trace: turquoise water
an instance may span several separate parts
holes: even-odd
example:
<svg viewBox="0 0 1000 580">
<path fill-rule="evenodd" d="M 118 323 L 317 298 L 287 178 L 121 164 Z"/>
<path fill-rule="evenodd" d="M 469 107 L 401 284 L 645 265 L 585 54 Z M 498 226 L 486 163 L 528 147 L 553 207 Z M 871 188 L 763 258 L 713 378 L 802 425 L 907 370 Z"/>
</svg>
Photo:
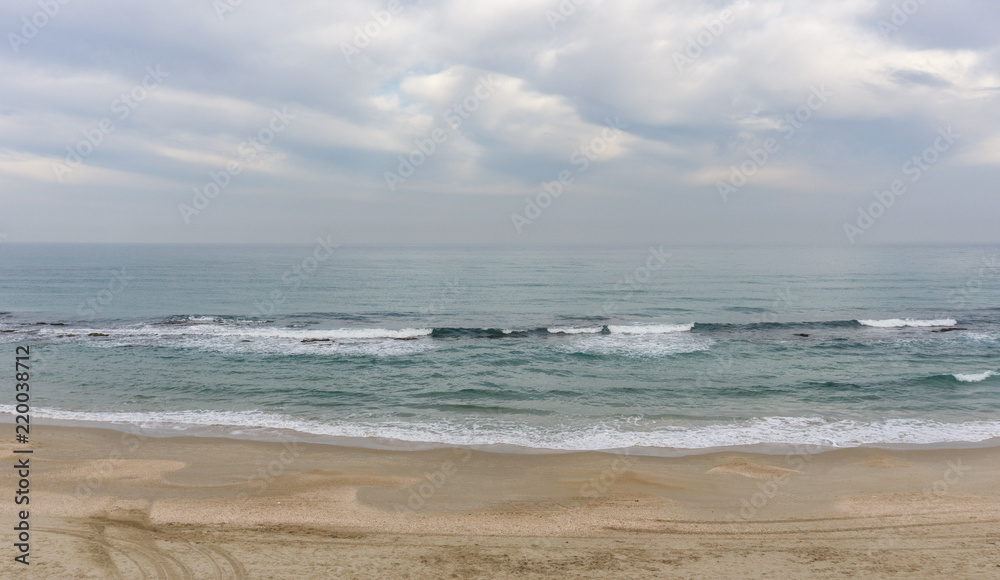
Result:
<svg viewBox="0 0 1000 580">
<path fill-rule="evenodd" d="M 139 425 L 174 432 L 260 436 L 285 432 L 336 437 L 364 437 L 386 447 L 411 442 L 560 449 L 702 449 L 722 446 L 784 443 L 841 446 L 968 442 L 1000 437 L 1000 247 L 947 247 L 808 249 L 778 248 L 343 246 L 164 246 L 0 245 L 0 339 L 13 361 L 15 343 L 33 348 L 32 412 L 39 418 Z"/>
</svg>

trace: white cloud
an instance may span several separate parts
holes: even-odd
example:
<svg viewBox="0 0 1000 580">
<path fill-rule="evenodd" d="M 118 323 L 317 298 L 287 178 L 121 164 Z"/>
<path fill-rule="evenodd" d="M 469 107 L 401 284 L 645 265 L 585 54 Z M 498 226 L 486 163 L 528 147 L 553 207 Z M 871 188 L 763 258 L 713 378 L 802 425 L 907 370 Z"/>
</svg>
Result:
<svg viewBox="0 0 1000 580">
<path fill-rule="evenodd" d="M 10 179 L 47 180 L 44 163 L 58 159 L 110 110 L 113 100 L 142 80 L 145 66 L 161 63 L 171 75 L 117 129 L 60 195 L 102 197 L 102 188 L 145 177 L 183 198 L 206 172 L 236 157 L 236 146 L 266 124 L 273 108 L 288 105 L 299 116 L 240 180 L 240 186 L 276 196 L 295 195 L 385 201 L 384 174 L 436 127 L 449 136 L 407 185 L 410 192 L 508 196 L 525 192 L 567 164 L 569 155 L 602 133 L 605 118 L 618 116 L 629 128 L 600 154 L 599 169 L 581 178 L 574 191 L 607 196 L 625 195 L 617 183 L 654 197 L 681 191 L 714 191 L 713 181 L 744 158 L 748 146 L 781 132 L 785 116 L 804 104 L 813 87 L 824 86 L 835 93 L 755 179 L 756 186 L 826 194 L 838 177 L 829 168 L 835 163 L 856 182 L 878 184 L 938 128 L 952 124 L 965 136 L 953 160 L 989 169 L 1000 167 L 1000 119 L 996 114 L 1000 85 L 995 38 L 983 33 L 968 42 L 952 31 L 993 13 L 963 1 L 954 6 L 957 21 L 929 29 L 926 21 L 946 18 L 928 3 L 903 29 L 886 38 L 876 24 L 892 12 L 889 0 L 758 0 L 747 3 L 670 0 L 585 1 L 553 28 L 545 14 L 561 5 L 554 0 L 404 2 L 405 10 L 378 25 L 378 31 L 349 63 L 341 51 L 387 2 L 333 3 L 305 0 L 276 5 L 244 3 L 221 22 L 210 8 L 128 4 L 132 25 L 122 19 L 122 2 L 108 0 L 92 2 L 89 18 L 63 18 L 14 56 L 0 56 L 0 76 L 7 79 L 0 108 L 0 169 Z M 445 121 L 443 112 L 473 95 L 480 77 L 495 79 L 497 88 L 455 129 Z M 621 205 L 622 216 L 644 217 L 644 208 Z M 678 71 L 677 54 L 693 59 Z"/>
</svg>

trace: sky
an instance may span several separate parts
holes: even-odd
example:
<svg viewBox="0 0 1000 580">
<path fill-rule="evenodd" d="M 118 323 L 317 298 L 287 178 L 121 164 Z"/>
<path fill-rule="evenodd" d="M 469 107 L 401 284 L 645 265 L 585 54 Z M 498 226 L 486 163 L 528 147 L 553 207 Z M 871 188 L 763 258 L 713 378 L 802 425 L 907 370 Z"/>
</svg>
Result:
<svg viewBox="0 0 1000 580">
<path fill-rule="evenodd" d="M 311 243 L 318 236 L 344 243 L 597 243 L 874 245 L 904 243 L 999 243 L 1000 206 L 1000 3 L 993 0 L 686 0 L 322 1 L 206 0 L 4 0 L 0 19 L 0 242 Z"/>
</svg>

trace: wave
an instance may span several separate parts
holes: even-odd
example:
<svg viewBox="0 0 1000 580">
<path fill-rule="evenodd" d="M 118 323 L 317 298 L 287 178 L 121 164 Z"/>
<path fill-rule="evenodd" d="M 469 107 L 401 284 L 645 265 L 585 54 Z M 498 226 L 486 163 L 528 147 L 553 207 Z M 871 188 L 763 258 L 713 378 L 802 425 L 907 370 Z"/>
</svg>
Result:
<svg viewBox="0 0 1000 580">
<path fill-rule="evenodd" d="M 505 328 L 472 328 L 450 327 L 443 327 L 441 328 L 434 328 L 431 333 L 431 338 L 467 338 L 471 339 L 480 338 L 525 337 L 525 336 L 542 334 L 546 331 L 543 327 L 529 330 L 521 330 Z"/>
<path fill-rule="evenodd" d="M 18 339 L 16 332 L 30 332 L 35 338 L 58 344 L 78 342 L 101 348 L 129 347 L 133 346 L 190 348 L 237 354 L 347 356 L 399 356 L 412 355 L 435 348 L 437 339 L 517 339 L 521 338 L 550 339 L 557 341 L 556 350 L 564 353 L 617 356 L 665 356 L 707 350 L 714 341 L 704 338 L 682 338 L 694 327 L 693 323 L 679 324 L 569 326 L 540 327 L 529 329 L 487 328 L 367 328 L 309 329 L 263 324 L 259 321 L 205 316 L 170 317 L 153 323 L 118 326 L 20 326 L 11 334 L 0 334 L 0 342 Z"/>
<path fill-rule="evenodd" d="M 710 323 L 670 323 L 568 324 L 528 327 L 433 327 L 389 328 L 359 325 L 330 329 L 316 328 L 316 323 L 304 324 L 231 316 L 207 315 L 180 315 L 139 323 L 115 321 L 41 323 L 0 321 L 0 343 L 16 342 L 28 335 L 31 339 L 58 344 L 76 342 L 104 348 L 128 346 L 198 348 L 224 352 L 268 354 L 305 354 L 359 356 L 393 356 L 417 353 L 436 347 L 438 340 L 507 339 L 550 340 L 560 352 L 593 355 L 664 356 L 708 350 L 714 340 L 734 336 L 738 338 L 807 336 L 828 328 L 842 338 L 853 329 L 951 326 L 957 323 L 952 319 L 928 320 L 904 319 L 868 320 L 840 320 L 813 322 L 754 322 L 742 324 Z M 969 327 L 968 331 L 954 334 L 969 340 L 996 340 L 998 336 Z M 815 341 L 816 348 L 824 348 L 828 342 Z"/>
<path fill-rule="evenodd" d="M 818 417 L 764 417 L 723 423 L 688 425 L 655 422 L 634 418 L 608 420 L 588 425 L 543 427 L 507 418 L 408 422 L 396 419 L 352 421 L 310 419 L 257 411 L 94 412 L 38 408 L 32 412 L 38 418 L 61 421 L 77 421 L 132 426 L 151 431 L 208 435 L 286 438 L 289 432 L 305 435 L 360 439 L 372 446 L 397 447 L 415 443 L 469 446 L 513 446 L 522 448 L 573 451 L 638 448 L 692 450 L 755 445 L 794 445 L 827 447 L 844 447 L 965 443 L 979 442 L 1000 437 L 1000 421 L 971 421 L 951 423 L 925 419 L 890 419 L 878 421 L 835 420 Z M 0 413 L 13 414 L 13 405 L 0 405 Z"/>
<path fill-rule="evenodd" d="M 782 330 L 805 329 L 844 329 L 872 327 L 887 328 L 918 327 L 942 327 L 955 326 L 958 322 L 953 319 L 925 320 L 904 319 L 860 320 L 851 319 L 849 320 L 806 321 L 772 322 L 765 321 L 745 323 L 695 323 L 693 330 L 701 332 L 721 332 L 743 330 Z"/>
<path fill-rule="evenodd" d="M 558 340 L 553 349 L 568 354 L 602 355 L 631 357 L 640 356 L 663 356 L 708 350 L 713 340 L 700 338 L 680 338 L 672 336 L 693 329 L 693 323 L 680 325 L 642 325 L 560 326 L 540 327 L 527 330 L 519 330 L 488 328 L 434 328 L 432 338 L 478 338 L 529 337 Z"/>
<path fill-rule="evenodd" d="M 998 374 L 996 371 L 989 370 L 981 373 L 969 374 L 962 374 L 958 373 L 951 375 L 960 382 L 981 382 L 989 378 Z"/>
<path fill-rule="evenodd" d="M 254 324 L 264 324 L 270 321 L 264 319 L 226 315 L 178 315 L 176 316 L 169 316 L 155 323 L 155 325 L 174 326 L 192 326 L 210 324 L 226 325 L 231 324 L 245 325 Z"/>
<path fill-rule="evenodd" d="M 620 356 L 633 358 L 658 357 L 694 353 L 710 350 L 713 341 L 708 339 L 683 342 L 644 341 L 619 341 L 607 340 L 601 341 L 593 340 L 581 341 L 569 344 L 556 346 L 556 350 L 564 353 L 595 356 Z"/>
<path fill-rule="evenodd" d="M 692 330 L 695 325 L 693 322 L 688 324 L 676 324 L 672 325 L 668 324 L 648 325 L 607 325 L 607 330 L 612 334 L 627 334 L 636 335 L 659 334 L 678 332 L 684 332 Z"/>
<path fill-rule="evenodd" d="M 659 333 L 649 329 L 637 332 L 592 334 L 580 335 L 573 339 L 557 343 L 552 347 L 561 353 L 595 356 L 620 356 L 633 358 L 670 356 L 700 352 L 709 350 L 715 341 L 711 338 L 692 335 L 676 327 L 672 330 L 660 329 Z"/>
<path fill-rule="evenodd" d="M 605 326 L 596 326 L 594 327 L 548 327 L 547 332 L 554 334 L 593 334 L 605 332 Z"/>
<path fill-rule="evenodd" d="M 508 326 L 458 327 L 435 327 L 428 330 L 436 337 L 471 336 L 487 336 L 495 334 L 595 334 L 599 333 L 624 334 L 657 334 L 670 332 L 699 331 L 713 332 L 746 329 L 762 330 L 773 329 L 873 327 L 882 328 L 925 327 L 946 327 L 958 325 L 957 321 L 951 318 L 931 319 L 865 319 L 806 321 L 763 321 L 739 323 L 711 322 L 631 324 L 627 323 L 609 324 L 593 324 L 604 317 L 577 317 L 583 324 L 560 324 L 549 326 L 526 326 L 513 330 Z M 63 328 L 102 324 L 122 329 L 139 328 L 175 328 L 182 332 L 215 327 L 241 328 L 248 327 L 264 327 L 272 329 L 298 329 L 308 326 L 315 327 L 323 322 L 322 318 L 308 317 L 309 323 L 297 322 L 293 324 L 275 325 L 275 320 L 259 318 L 223 315 L 180 315 L 166 317 L 155 321 L 133 324 L 111 321 L 101 322 L 87 321 L 65 322 L 15 322 L 4 320 L 0 324 L 3 328 L 27 331 L 50 327 Z M 369 320 L 364 317 L 356 317 L 350 321 L 361 324 Z M 297 315 L 284 316 L 283 320 L 297 320 L 304 317 Z M 392 332 L 386 329 L 371 328 L 372 332 Z M 341 321 L 348 319 L 347 315 L 339 315 L 334 319 Z M 562 316 L 557 318 L 567 320 L 571 317 Z M 353 331 L 358 329 L 348 328 L 342 330 Z"/>
<path fill-rule="evenodd" d="M 607 334 L 631 334 L 638 335 L 690 331 L 695 325 L 691 324 L 675 325 L 662 324 L 656 325 L 605 325 L 583 326 L 558 326 L 540 327 L 528 330 L 519 330 L 488 328 L 435 328 L 432 334 L 435 338 L 456 337 L 493 337 L 500 334 L 520 336 L 570 335 Z"/>
<path fill-rule="evenodd" d="M 397 339 L 412 339 L 432 335 L 433 329 L 428 328 L 409 328 L 398 330 L 390 330 L 378 328 L 370 328 L 372 329 L 361 328 L 355 329 L 344 328 L 330 331 L 321 330 L 315 331 L 310 331 L 332 339 L 380 339 L 384 338 Z"/>
<path fill-rule="evenodd" d="M 267 355 L 300 354 L 351 356 L 397 356 L 418 353 L 434 347 L 425 340 L 432 332 L 431 328 L 412 328 L 396 329 L 374 328 L 305 329 L 267 326 L 230 321 L 222 322 L 193 319 L 182 323 L 159 323 L 112 327 L 40 327 L 33 331 L 35 338 L 43 338 L 54 343 L 82 342 L 98 348 L 130 347 L 134 346 L 191 348 L 227 353 L 247 353 Z M 0 336 L 16 338 L 16 334 L 5 334 Z"/>
<path fill-rule="evenodd" d="M 336 340 L 411 339 L 432 335 L 433 329 L 427 328 L 406 328 L 397 330 L 377 328 L 303 329 L 253 326 L 247 327 L 205 323 L 192 326 L 179 327 L 151 325 L 145 325 L 105 328 L 89 328 L 61 327 L 57 330 L 43 328 L 38 331 L 40 334 L 61 337 L 80 337 L 117 338 L 140 337 L 180 338 L 194 336 L 230 337 L 234 338 L 285 339 L 305 341 Z"/>
<path fill-rule="evenodd" d="M 433 338 L 493 338 L 501 336 L 531 336 L 544 337 L 548 335 L 567 335 L 626 334 L 641 335 L 688 331 L 695 327 L 693 323 L 680 325 L 631 325 L 554 326 L 515 330 L 504 328 L 454 328 L 450 327 L 434 328 L 432 334 Z"/>
<path fill-rule="evenodd" d="M 926 320 L 904 319 L 885 319 L 883 320 L 857 320 L 861 325 L 880 328 L 922 327 L 952 327 L 958 323 L 955 319 L 940 319 Z"/>
</svg>

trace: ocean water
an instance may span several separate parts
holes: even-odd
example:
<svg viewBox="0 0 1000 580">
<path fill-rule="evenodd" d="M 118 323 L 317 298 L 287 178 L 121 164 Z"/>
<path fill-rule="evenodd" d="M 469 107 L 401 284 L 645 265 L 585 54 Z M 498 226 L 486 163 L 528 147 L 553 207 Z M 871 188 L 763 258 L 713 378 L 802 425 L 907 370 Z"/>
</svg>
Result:
<svg viewBox="0 0 1000 580">
<path fill-rule="evenodd" d="M 0 343 L 12 362 L 15 344 L 32 347 L 32 414 L 39 419 L 132 425 L 155 432 L 260 437 L 302 436 L 388 447 L 458 444 L 500 449 L 629 449 L 660 452 L 754 445 L 883 446 L 980 442 L 1000 436 L 1000 247 L 758 248 L 419 246 L 307 246 L 0 245 Z M 0 412 L 13 411 L 12 384 Z"/>
</svg>

